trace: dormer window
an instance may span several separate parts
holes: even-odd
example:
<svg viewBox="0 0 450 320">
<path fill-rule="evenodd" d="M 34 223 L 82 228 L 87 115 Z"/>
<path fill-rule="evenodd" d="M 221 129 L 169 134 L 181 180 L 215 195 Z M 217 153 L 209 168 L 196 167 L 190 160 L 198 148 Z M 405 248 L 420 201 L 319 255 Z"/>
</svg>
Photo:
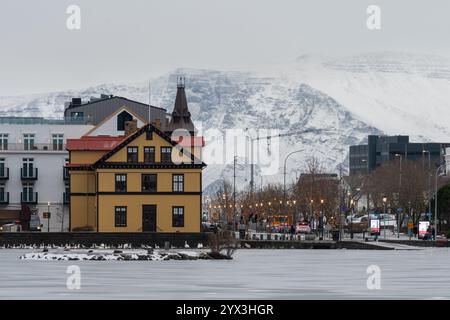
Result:
<svg viewBox="0 0 450 320">
<path fill-rule="evenodd" d="M 128 120 L 129 121 L 133 120 L 133 116 L 126 111 L 122 111 L 117 117 L 117 131 L 124 131 L 125 129 L 125 124 Z"/>
</svg>

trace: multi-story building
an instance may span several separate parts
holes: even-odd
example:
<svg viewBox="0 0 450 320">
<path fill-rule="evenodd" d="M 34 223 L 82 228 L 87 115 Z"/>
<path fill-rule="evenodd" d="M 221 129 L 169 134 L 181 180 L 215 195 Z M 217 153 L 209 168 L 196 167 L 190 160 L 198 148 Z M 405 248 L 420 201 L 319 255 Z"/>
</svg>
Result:
<svg viewBox="0 0 450 320">
<path fill-rule="evenodd" d="M 100 232 L 199 232 L 201 228 L 202 192 L 202 170 L 205 165 L 196 155 L 203 146 L 203 138 L 195 136 L 187 105 L 184 86 L 179 84 L 177 96 L 170 126 L 166 132 L 157 124 L 147 124 L 138 129 L 134 121 L 125 122 L 125 136 L 86 136 L 79 139 L 68 140 L 68 149 L 70 153 L 70 162 L 68 166 L 70 174 L 70 227 L 71 231 L 84 230 L 94 230 Z M 176 141 L 168 134 L 178 129 L 185 129 L 188 134 L 180 141 Z"/>
<path fill-rule="evenodd" d="M 69 161 L 69 155 L 66 149 L 66 139 L 79 137 L 92 129 L 93 125 L 86 123 L 82 124 L 79 118 L 77 122 L 31 117 L 2 117 L 0 123 L 0 216 L 9 212 L 21 210 L 23 205 L 36 209 L 42 218 L 42 213 L 48 210 L 49 205 L 53 214 L 50 221 L 50 231 L 59 231 L 68 225 L 69 177 L 64 167 Z"/>
<path fill-rule="evenodd" d="M 349 146 L 349 161 L 350 175 L 363 174 L 370 172 L 385 163 L 396 158 L 401 156 L 403 160 L 414 160 L 423 161 L 424 166 L 428 166 L 428 160 L 430 160 L 430 167 L 433 168 L 443 160 L 444 151 L 445 147 L 449 147 L 450 143 L 411 143 L 408 136 L 384 136 L 368 135 L 368 144 L 362 145 Z"/>
</svg>

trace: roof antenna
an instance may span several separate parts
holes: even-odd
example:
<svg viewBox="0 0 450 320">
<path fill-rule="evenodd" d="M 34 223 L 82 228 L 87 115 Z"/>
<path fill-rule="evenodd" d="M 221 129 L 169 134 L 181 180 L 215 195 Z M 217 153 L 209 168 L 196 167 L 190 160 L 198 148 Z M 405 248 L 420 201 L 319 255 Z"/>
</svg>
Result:
<svg viewBox="0 0 450 320">
<path fill-rule="evenodd" d="M 149 80 L 148 88 L 148 92 L 149 96 L 148 95 L 149 103 L 148 101 L 149 107 L 149 111 L 148 109 L 149 115 L 148 114 L 149 119 L 148 122 L 150 123 L 152 122 L 151 115 L 151 108 L 152 110 L 151 105 L 151 80 Z"/>
</svg>

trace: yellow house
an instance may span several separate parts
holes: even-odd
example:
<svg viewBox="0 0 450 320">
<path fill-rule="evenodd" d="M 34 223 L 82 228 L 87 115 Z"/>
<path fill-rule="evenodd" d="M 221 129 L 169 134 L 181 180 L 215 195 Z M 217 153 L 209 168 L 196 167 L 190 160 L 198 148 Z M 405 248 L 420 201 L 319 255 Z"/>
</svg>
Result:
<svg viewBox="0 0 450 320">
<path fill-rule="evenodd" d="M 67 141 L 70 154 L 70 162 L 68 166 L 70 177 L 70 227 L 71 231 L 82 230 L 96 230 L 100 232 L 138 232 L 145 231 L 168 232 L 200 232 L 201 226 L 202 168 L 206 165 L 187 150 L 176 143 L 167 135 L 151 124 L 148 124 L 126 137 L 84 137 Z"/>
</svg>

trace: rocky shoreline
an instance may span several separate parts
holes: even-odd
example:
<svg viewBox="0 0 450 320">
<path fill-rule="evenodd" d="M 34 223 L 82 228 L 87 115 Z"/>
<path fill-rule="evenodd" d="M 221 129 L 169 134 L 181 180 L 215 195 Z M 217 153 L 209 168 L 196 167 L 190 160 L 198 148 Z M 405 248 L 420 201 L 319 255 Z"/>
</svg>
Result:
<svg viewBox="0 0 450 320">
<path fill-rule="evenodd" d="M 51 252 L 47 251 L 39 252 L 26 253 L 19 258 L 22 260 L 65 261 L 156 261 L 179 260 L 230 260 L 233 258 L 221 253 L 202 251 L 164 251 L 152 250 L 128 251 L 118 250 L 110 251 L 89 250 L 85 251 L 65 252 Z"/>
</svg>

